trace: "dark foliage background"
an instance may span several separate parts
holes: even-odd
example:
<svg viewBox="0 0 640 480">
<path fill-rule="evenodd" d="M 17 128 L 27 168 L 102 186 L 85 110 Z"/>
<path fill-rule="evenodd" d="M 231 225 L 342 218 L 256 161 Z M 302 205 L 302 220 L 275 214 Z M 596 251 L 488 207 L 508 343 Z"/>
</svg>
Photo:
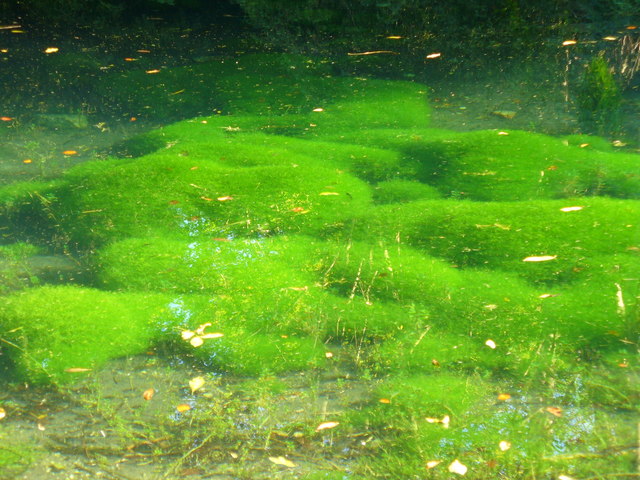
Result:
<svg viewBox="0 0 640 480">
<path fill-rule="evenodd" d="M 84 23 L 111 25 L 113 21 L 126 22 L 141 16 L 158 14 L 173 15 L 178 20 L 184 17 L 195 16 L 206 21 L 212 21 L 224 15 L 244 16 L 248 23 L 257 28 L 295 33 L 339 33 L 356 30 L 375 30 L 392 27 L 405 34 L 421 31 L 442 32 L 499 31 L 506 35 L 513 34 L 534 28 L 570 23 L 622 23 L 637 20 L 640 15 L 640 0 L 541 0 L 535 1 L 515 0 L 341 0 L 82 0 L 0 0 L 2 22 L 21 20 L 50 25 L 65 25 Z"/>
</svg>

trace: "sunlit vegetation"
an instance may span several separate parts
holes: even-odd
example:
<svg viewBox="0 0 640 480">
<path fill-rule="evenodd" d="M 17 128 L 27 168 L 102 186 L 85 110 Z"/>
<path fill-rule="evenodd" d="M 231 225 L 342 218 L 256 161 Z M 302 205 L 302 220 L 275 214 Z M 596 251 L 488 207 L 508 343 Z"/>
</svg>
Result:
<svg viewBox="0 0 640 480">
<path fill-rule="evenodd" d="M 258 54 L 174 68 L 143 68 L 105 75 L 95 88 L 103 94 L 121 97 L 128 117 L 148 108 L 157 116 L 201 115 L 156 129 L 115 145 L 109 158 L 85 161 L 50 182 L 19 182 L 0 189 L 1 275 L 0 347 L 18 384 L 52 386 L 95 415 L 98 434 L 89 442 L 53 441 L 57 448 L 93 456 L 120 456 L 161 465 L 160 478 L 203 473 L 212 465 L 235 478 L 441 478 L 592 478 L 633 475 L 635 426 L 630 417 L 638 414 L 637 374 L 640 183 L 638 154 L 617 152 L 606 139 L 577 136 L 561 138 L 513 129 L 457 132 L 429 127 L 428 87 L 419 83 L 334 76 L 325 64 L 290 55 Z M 55 276 L 33 274 L 45 253 Z M 80 271 L 53 264 L 53 254 L 78 263 Z M 0 423 L 23 412 L 25 407 L 10 405 Z M 61 153 L 73 157 L 80 151 L 70 147 Z"/>
</svg>

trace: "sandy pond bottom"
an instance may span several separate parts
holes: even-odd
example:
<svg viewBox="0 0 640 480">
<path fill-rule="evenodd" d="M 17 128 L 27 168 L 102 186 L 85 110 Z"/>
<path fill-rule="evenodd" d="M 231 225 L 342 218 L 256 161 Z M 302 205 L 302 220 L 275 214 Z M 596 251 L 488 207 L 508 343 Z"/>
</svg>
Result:
<svg viewBox="0 0 640 480">
<path fill-rule="evenodd" d="M 110 362 L 108 367 L 59 392 L 36 389 L 6 391 L 3 403 L 12 413 L 3 423 L 3 453 L 14 452 L 17 460 L 0 478 L 22 480 L 56 479 L 77 480 L 102 478 L 123 480 L 198 479 L 294 479 L 400 478 L 398 462 L 407 461 L 389 451 L 395 429 L 444 429 L 443 418 L 430 418 L 425 410 L 409 419 L 393 418 L 404 405 L 397 406 L 393 394 L 400 397 L 408 392 L 397 390 L 382 398 L 381 382 L 348 373 L 338 363 L 345 352 L 335 351 L 336 358 L 319 371 L 282 376 L 251 379 L 201 372 L 178 360 L 168 361 L 148 355 Z M 635 413 L 623 410 L 607 413 L 607 409 L 583 404 L 582 390 L 593 389 L 606 400 L 626 401 L 624 393 L 607 384 L 606 372 L 593 372 L 564 381 L 549 379 L 549 387 L 520 394 L 511 388 L 513 395 L 488 393 L 469 429 L 491 430 L 490 422 L 503 423 L 515 414 L 524 429 L 531 431 L 525 424 L 537 424 L 539 438 L 516 438 L 513 432 L 484 454 L 484 461 L 471 463 L 460 456 L 461 465 L 477 470 L 467 472 L 468 478 L 542 478 L 535 473 L 541 461 L 561 478 L 577 478 L 563 473 L 573 469 L 576 462 L 601 464 L 603 471 L 627 457 L 631 467 L 635 453 Z M 544 454 L 534 460 L 538 465 L 527 474 L 527 458 L 523 456 L 519 474 L 503 477 L 505 457 L 519 448 L 518 442 L 533 444 Z M 455 463 L 453 458 L 423 458 L 424 472 L 405 478 L 450 478 L 445 469 Z M 348 424 L 367 411 L 374 423 L 383 416 L 388 427 L 381 429 L 366 423 Z M 631 386 L 639 381 L 637 372 L 623 377 Z M 634 478 L 633 470 L 618 473 L 615 477 Z"/>
</svg>

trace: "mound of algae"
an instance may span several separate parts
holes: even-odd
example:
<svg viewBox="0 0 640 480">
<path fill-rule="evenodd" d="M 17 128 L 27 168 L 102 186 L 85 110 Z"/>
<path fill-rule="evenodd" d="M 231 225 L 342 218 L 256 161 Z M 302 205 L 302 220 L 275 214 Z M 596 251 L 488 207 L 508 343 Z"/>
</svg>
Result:
<svg viewBox="0 0 640 480">
<path fill-rule="evenodd" d="M 579 136 L 560 139 L 523 131 L 454 132 L 430 127 L 426 87 L 415 83 L 334 77 L 326 64 L 288 55 L 246 55 L 236 62 L 220 59 L 196 66 L 162 70 L 157 78 L 142 71 L 115 74 L 98 87 L 103 96 L 123 96 L 132 116 L 144 110 L 158 116 L 201 115 L 160 128 L 115 145 L 110 158 L 80 164 L 52 182 L 13 184 L 0 189 L 0 229 L 3 233 L 0 338 L 18 379 L 36 383 L 64 384 L 121 356 L 144 354 L 155 349 L 198 362 L 203 369 L 253 377 L 332 367 L 338 359 L 362 377 L 376 379 L 367 399 L 340 419 L 355 432 L 376 432 L 361 445 L 370 455 L 364 470 L 395 478 L 423 477 L 427 460 L 460 458 L 480 479 L 495 476 L 494 461 L 509 478 L 544 477 L 555 467 L 544 445 L 574 445 L 579 438 L 593 444 L 630 435 L 609 405 L 633 411 L 633 394 L 619 370 L 629 366 L 637 340 L 640 219 L 638 154 L 614 152 L 603 139 Z M 30 255 L 71 253 L 89 264 L 93 277 L 66 277 L 47 282 L 25 281 L 20 269 Z M 632 462 L 629 455 L 598 457 L 585 461 L 579 454 L 563 462 L 573 476 L 587 478 Z M 576 418 L 551 424 L 555 402 L 565 402 Z"/>
<path fill-rule="evenodd" d="M 611 328 L 622 320 L 614 302 L 617 287 L 631 289 L 622 272 L 634 272 L 640 214 L 637 155 L 608 150 L 602 140 L 592 140 L 598 148 L 585 148 L 584 137 L 560 139 L 523 131 L 455 132 L 430 128 L 426 86 L 408 82 L 334 77 L 326 66 L 288 55 L 247 56 L 234 63 L 221 60 L 163 71 L 163 83 L 153 83 L 152 76 L 135 71 L 117 75 L 101 86 L 106 96 L 126 91 L 132 113 L 143 104 L 167 113 L 181 103 L 208 115 L 184 120 L 130 139 L 113 148 L 113 157 L 76 166 L 51 183 L 15 183 L 0 190 L 1 227 L 11 243 L 25 242 L 88 255 L 96 276 L 92 285 L 36 286 L 7 294 L 1 313 L 4 334 L 17 347 L 8 350 L 22 375 L 40 381 L 65 381 L 67 368 L 95 367 L 115 356 L 143 352 L 159 342 L 175 341 L 176 348 L 189 349 L 179 333 L 205 328 L 224 334 L 195 349 L 195 355 L 214 368 L 248 374 L 321 366 L 328 341 L 372 346 L 369 359 L 381 372 L 396 368 L 413 371 L 435 351 L 450 368 L 523 371 L 552 333 L 562 339 L 553 345 L 567 353 L 596 344 L 605 349 L 630 335 L 631 328 Z M 488 337 L 503 344 L 519 361 L 501 361 L 483 346 Z M 584 320 L 580 304 L 599 312 L 598 322 Z M 584 299 L 594 284 L 609 293 Z M 188 83 L 193 89 L 166 97 Z M 202 91 L 209 84 L 209 96 L 189 97 Z M 52 309 L 44 308 L 44 299 L 56 300 Z M 96 336 L 112 339 L 96 345 Z"/>
</svg>

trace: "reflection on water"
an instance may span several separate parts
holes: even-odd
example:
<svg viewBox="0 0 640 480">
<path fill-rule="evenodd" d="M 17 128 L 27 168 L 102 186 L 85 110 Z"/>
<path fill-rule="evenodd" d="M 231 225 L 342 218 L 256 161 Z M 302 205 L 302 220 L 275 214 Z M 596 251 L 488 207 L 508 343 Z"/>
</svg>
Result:
<svg viewBox="0 0 640 480">
<path fill-rule="evenodd" d="M 278 478 L 337 479 L 450 477 L 451 473 L 472 478 L 593 478 L 635 475 L 638 357 L 640 219 L 637 102 L 631 77 L 615 127 L 606 122 L 610 138 L 583 135 L 574 100 L 586 64 L 602 50 L 615 62 L 607 42 L 634 42 L 630 35 L 581 44 L 554 39 L 521 61 L 484 58 L 486 72 L 447 60 L 446 54 L 410 59 L 392 55 L 381 70 L 378 56 L 264 54 L 247 36 L 230 41 L 204 31 L 175 42 L 171 55 L 145 48 L 151 38 L 141 36 L 134 49 L 121 42 L 107 50 L 60 37 L 60 51 L 38 56 L 33 65 L 21 65 L 36 42 L 12 39 L 8 61 L 43 84 L 30 86 L 33 102 L 15 92 L 1 126 L 3 175 L 0 262 L 0 353 L 8 382 L 1 397 L 0 478 Z M 47 80 L 61 85 L 59 100 L 48 99 Z M 45 81 L 40 70 L 54 64 L 59 68 Z"/>
</svg>

